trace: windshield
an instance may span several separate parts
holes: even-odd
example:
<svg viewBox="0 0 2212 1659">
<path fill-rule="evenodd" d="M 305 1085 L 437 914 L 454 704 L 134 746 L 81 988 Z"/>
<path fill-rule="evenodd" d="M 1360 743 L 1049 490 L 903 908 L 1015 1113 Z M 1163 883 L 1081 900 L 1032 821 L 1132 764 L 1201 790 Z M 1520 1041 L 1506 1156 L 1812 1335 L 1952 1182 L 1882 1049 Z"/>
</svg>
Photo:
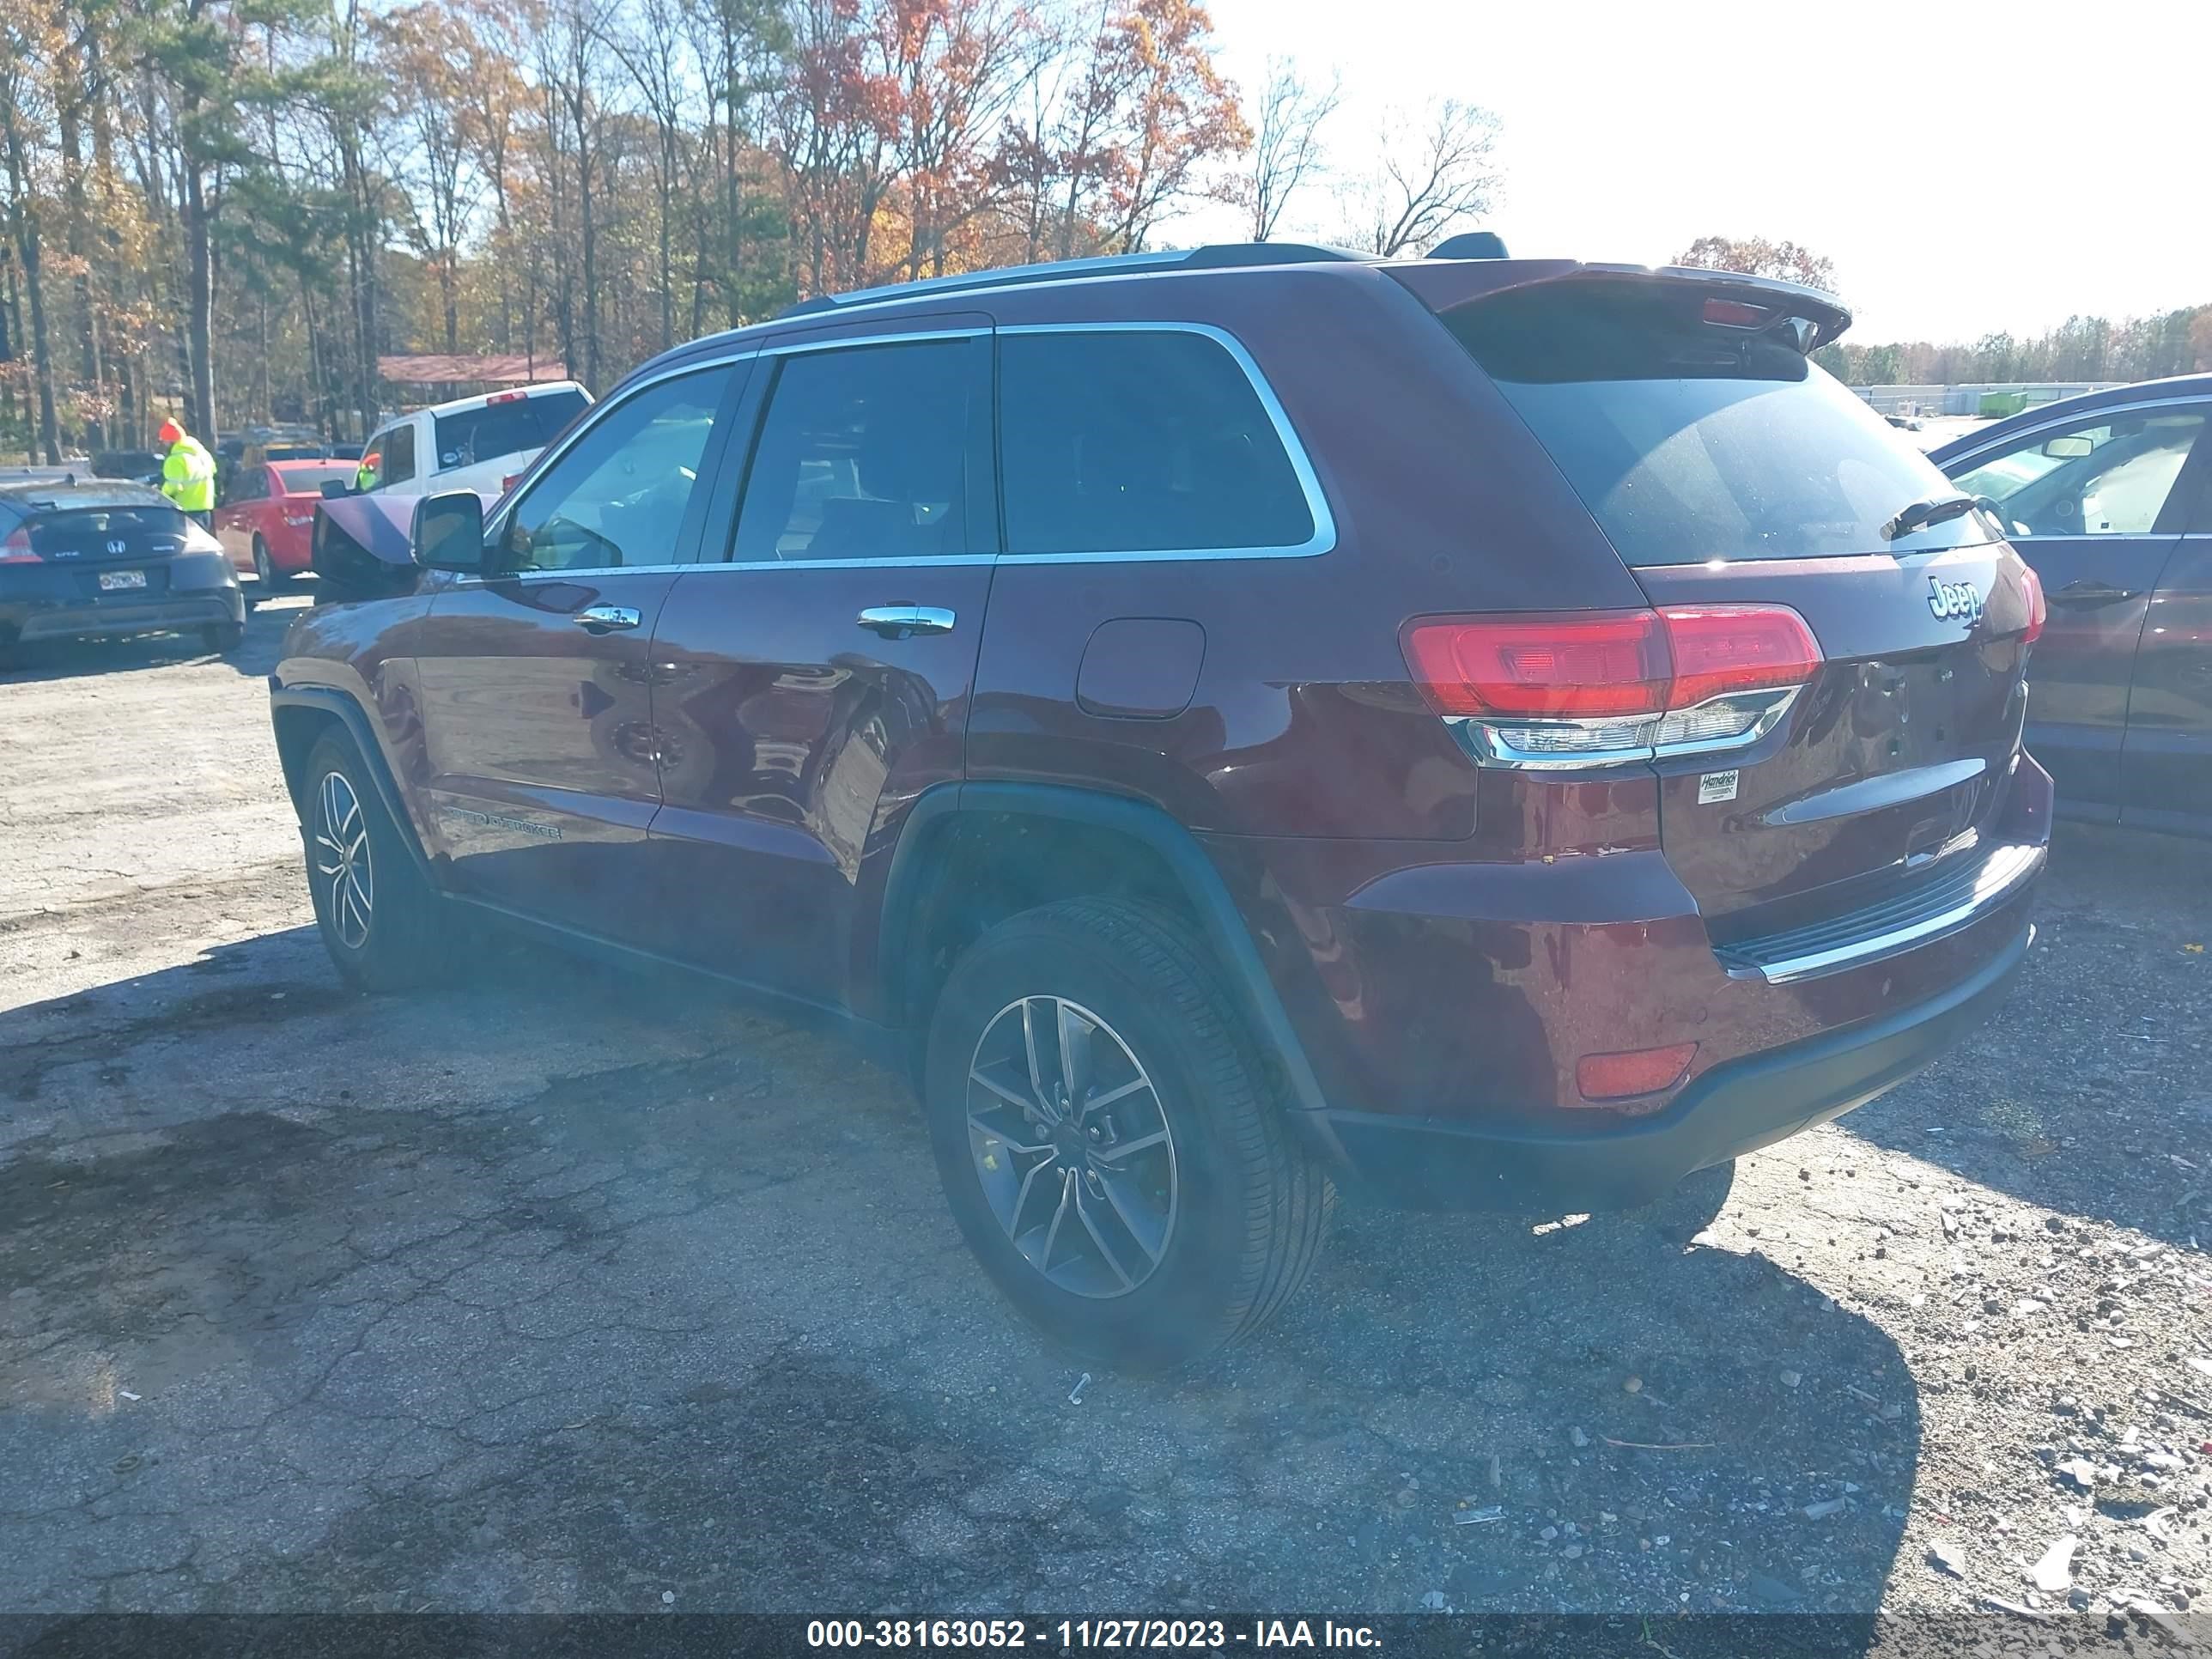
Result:
<svg viewBox="0 0 2212 1659">
<path fill-rule="evenodd" d="M 1844 556 L 1986 541 L 1987 529 L 1972 514 L 1923 528 L 1892 544 L 1883 528 L 1907 504 L 1955 493 L 1939 471 L 1859 398 L 1787 343 L 1703 323 L 1698 289 L 1591 283 L 1520 290 L 1467 307 L 1446 319 L 1453 333 L 1481 364 L 1557 463 L 1626 562 L 1637 566 Z"/>
<path fill-rule="evenodd" d="M 436 416 L 437 469 L 443 471 L 540 449 L 585 407 L 587 400 L 580 392 L 568 389 Z"/>
<path fill-rule="evenodd" d="M 288 465 L 279 469 L 278 474 L 288 494 L 295 495 L 317 495 L 324 483 L 334 481 L 352 483 L 358 470 L 351 464 L 334 463 L 327 465 Z"/>
</svg>

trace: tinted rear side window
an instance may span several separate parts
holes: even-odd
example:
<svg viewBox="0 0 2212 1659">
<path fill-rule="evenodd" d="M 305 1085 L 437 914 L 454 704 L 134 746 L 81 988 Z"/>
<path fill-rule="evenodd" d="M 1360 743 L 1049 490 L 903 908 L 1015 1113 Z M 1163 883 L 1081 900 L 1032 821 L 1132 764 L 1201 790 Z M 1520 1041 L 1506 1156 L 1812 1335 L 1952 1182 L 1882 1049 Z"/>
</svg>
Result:
<svg viewBox="0 0 2212 1659">
<path fill-rule="evenodd" d="M 969 458 L 979 422 L 980 347 L 967 336 L 829 349 L 782 357 L 757 441 L 736 532 L 734 558 L 739 562 L 852 560 L 908 561 L 959 556 L 973 551 L 968 508 Z"/>
<path fill-rule="evenodd" d="M 465 466 L 510 454 L 542 448 L 587 405 L 580 392 L 566 391 L 500 403 L 436 417 L 434 422 L 439 471 Z"/>
<path fill-rule="evenodd" d="M 1906 504 L 1955 493 L 1938 470 L 1862 401 L 1788 343 L 1703 321 L 1704 292 L 1692 286 L 1571 283 L 1503 294 L 1446 316 L 1446 325 L 1489 374 L 1559 467 L 1630 566 L 1840 556 L 1969 544 L 1989 538 L 1980 515 L 1966 514 L 1890 543 L 1881 529 Z"/>
<path fill-rule="evenodd" d="M 1001 462 L 1007 552 L 1019 556 L 1297 548 L 1315 536 L 1314 515 L 1279 432 L 1243 367 L 1218 341 L 1188 331 L 1119 329 L 1002 333 L 1000 346 Z"/>
</svg>

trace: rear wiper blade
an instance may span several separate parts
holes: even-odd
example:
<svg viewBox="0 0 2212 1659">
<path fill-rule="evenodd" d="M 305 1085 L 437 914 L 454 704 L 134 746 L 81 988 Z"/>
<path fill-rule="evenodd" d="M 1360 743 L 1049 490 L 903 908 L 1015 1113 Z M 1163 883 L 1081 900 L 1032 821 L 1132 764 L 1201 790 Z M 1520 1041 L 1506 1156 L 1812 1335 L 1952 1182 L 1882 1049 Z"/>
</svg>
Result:
<svg viewBox="0 0 2212 1659">
<path fill-rule="evenodd" d="M 1979 505 L 1978 497 L 1960 494 L 1948 496 L 1919 500 L 1906 506 L 1883 526 L 1881 532 L 1884 539 L 1894 540 L 1917 530 L 1963 515 Z"/>
</svg>

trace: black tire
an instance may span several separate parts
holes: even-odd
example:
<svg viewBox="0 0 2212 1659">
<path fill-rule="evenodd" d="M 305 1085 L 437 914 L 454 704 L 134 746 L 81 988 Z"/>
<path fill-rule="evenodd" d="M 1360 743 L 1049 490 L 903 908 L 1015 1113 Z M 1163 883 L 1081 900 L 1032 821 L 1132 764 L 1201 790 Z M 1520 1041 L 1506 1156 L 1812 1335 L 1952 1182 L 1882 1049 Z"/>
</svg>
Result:
<svg viewBox="0 0 2212 1659">
<path fill-rule="evenodd" d="M 274 598 L 289 591 L 292 585 L 292 574 L 276 570 L 264 540 L 257 534 L 252 544 L 252 561 L 261 598 Z"/>
<path fill-rule="evenodd" d="M 217 654 L 228 654 L 239 647 L 244 638 L 245 629 L 241 623 L 226 622 L 204 625 L 202 631 L 208 648 Z"/>
<path fill-rule="evenodd" d="M 319 737 L 309 752 L 303 776 L 302 823 L 307 877 L 319 933 L 337 970 L 350 984 L 368 991 L 396 990 L 438 982 L 451 967 L 453 933 L 443 902 L 415 862 L 404 830 L 392 822 L 353 742 L 340 732 Z M 366 848 L 368 882 L 347 901 L 341 878 L 331 874 L 334 845 Z M 361 815 L 358 826 L 349 817 L 334 827 L 325 820 L 333 808 L 343 816 L 348 800 Z M 332 776 L 342 781 L 342 791 L 330 789 Z"/>
<path fill-rule="evenodd" d="M 1080 898 L 1030 910 L 993 928 L 953 965 L 932 1020 L 924 1080 L 925 1109 L 939 1171 L 957 1226 L 998 1288 L 1044 1335 L 1082 1360 L 1139 1373 L 1172 1370 L 1252 1334 L 1286 1302 L 1317 1260 L 1334 1197 L 1323 1170 L 1293 1139 L 1271 1070 L 1222 987 L 1218 970 L 1185 924 L 1161 909 L 1116 901 Z M 1030 998 L 1060 998 L 1095 1018 L 1152 1085 L 1136 1097 L 1170 1133 L 1172 1204 L 1155 1265 L 1145 1267 L 1145 1244 L 1120 1256 L 1140 1270 L 1133 1286 L 1084 1293 L 1053 1281 L 1018 1248 L 985 1188 L 981 1149 L 971 1149 L 969 1075 L 994 1021 Z M 986 1112 L 1008 1109 L 986 1092 L 975 1097 Z M 1048 1158 L 1045 1194 L 1063 1167 Z M 1025 1169 L 1008 1146 L 1008 1169 Z M 1087 1179 L 1067 1165 L 1068 1183 Z M 1072 1191 L 1062 1185 L 1063 1220 Z"/>
</svg>

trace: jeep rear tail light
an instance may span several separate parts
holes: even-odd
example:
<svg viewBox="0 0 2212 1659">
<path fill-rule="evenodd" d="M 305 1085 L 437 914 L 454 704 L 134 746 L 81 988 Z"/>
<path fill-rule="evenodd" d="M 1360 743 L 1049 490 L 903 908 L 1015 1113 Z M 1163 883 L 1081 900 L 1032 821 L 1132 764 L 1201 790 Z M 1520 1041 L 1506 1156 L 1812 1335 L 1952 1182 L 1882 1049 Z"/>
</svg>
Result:
<svg viewBox="0 0 2212 1659">
<path fill-rule="evenodd" d="M 1785 606 L 1713 604 L 1640 611 L 1421 618 L 1406 625 L 1401 641 L 1414 682 L 1479 763 L 1516 768 L 1560 768 L 1610 764 L 1741 746 L 1771 731 L 1823 661 L 1820 647 L 1804 618 Z"/>
<path fill-rule="evenodd" d="M 1638 715 L 1662 711 L 1671 670 L 1659 617 L 1651 611 L 1556 616 L 1443 618 L 1416 622 L 1403 635 L 1408 664 L 1432 705 L 1446 714 L 1517 716 L 1532 718 Z"/>
<path fill-rule="evenodd" d="M 33 550 L 27 526 L 18 526 L 0 544 L 0 563 L 17 564 L 43 562 L 41 556 Z"/>
</svg>

